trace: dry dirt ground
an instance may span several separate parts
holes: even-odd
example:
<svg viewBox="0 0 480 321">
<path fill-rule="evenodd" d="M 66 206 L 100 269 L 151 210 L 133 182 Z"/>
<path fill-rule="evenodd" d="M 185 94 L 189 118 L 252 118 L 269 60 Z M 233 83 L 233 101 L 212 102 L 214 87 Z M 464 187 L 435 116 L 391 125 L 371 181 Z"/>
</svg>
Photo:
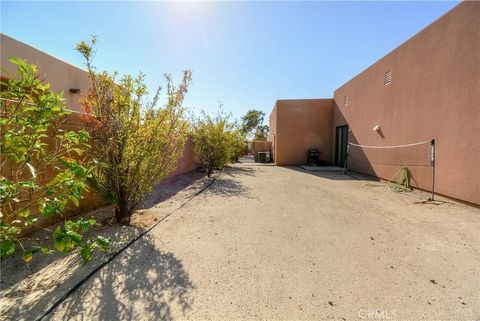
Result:
<svg viewBox="0 0 480 321">
<path fill-rule="evenodd" d="M 296 167 L 280 167 L 239 164 L 223 173 L 210 187 L 175 212 L 94 276 L 45 318 L 51 320 L 379 320 L 480 321 L 480 210 L 449 201 L 435 204 L 422 203 L 429 195 L 420 192 L 394 193 L 384 185 L 361 176 L 332 173 L 307 172 Z M 104 257 L 96 257 L 95 261 L 82 267 L 74 256 L 55 259 L 31 268 L 30 277 L 5 280 L 5 267 L 12 268 L 11 262 L 3 266 L 2 301 L 3 319 L 32 320 Z M 210 181 L 203 179 L 181 185 L 175 195 L 155 205 L 155 197 L 136 218 L 137 223 L 147 225 L 159 220 Z M 108 229 L 110 234 L 128 238 L 142 228 L 116 227 Z M 26 270 L 19 261 L 12 261 L 20 271 Z M 63 273 L 66 265 L 78 273 Z"/>
</svg>

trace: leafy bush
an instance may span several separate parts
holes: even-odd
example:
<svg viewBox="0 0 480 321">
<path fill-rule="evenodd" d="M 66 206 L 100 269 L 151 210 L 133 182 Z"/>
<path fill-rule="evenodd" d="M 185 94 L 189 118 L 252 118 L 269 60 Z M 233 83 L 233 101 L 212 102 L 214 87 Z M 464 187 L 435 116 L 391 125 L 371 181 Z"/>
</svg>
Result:
<svg viewBox="0 0 480 321">
<path fill-rule="evenodd" d="M 86 130 L 72 131 L 61 130 L 61 126 L 69 112 L 65 110 L 62 94 L 51 92 L 50 85 L 38 79 L 36 66 L 17 58 L 10 58 L 10 61 L 18 67 L 18 73 L 11 76 L 9 80 L 2 81 L 0 122 L 2 130 L 0 137 L 1 172 L 0 179 L 0 258 L 14 253 L 18 246 L 22 248 L 24 261 L 29 262 L 35 252 L 51 252 L 52 246 L 31 242 L 28 248 L 19 237 L 25 229 L 36 223 L 38 214 L 46 218 L 56 215 L 62 215 L 70 205 L 78 206 L 83 194 L 87 189 L 86 181 L 93 171 L 93 167 L 80 159 L 88 149 L 89 134 Z M 89 230 L 95 223 L 95 219 L 80 219 L 76 221 L 64 221 L 64 228 L 58 227 L 53 233 L 53 249 L 66 253 L 78 248 L 86 262 L 90 258 L 92 251 L 98 247 L 105 248 L 109 246 L 109 241 L 103 238 L 95 239 L 84 239 L 81 234 Z"/>
<path fill-rule="evenodd" d="M 193 127 L 193 132 L 194 150 L 197 160 L 206 170 L 209 177 L 212 174 L 213 170 L 218 168 L 220 169 L 224 167 L 229 163 L 237 159 L 242 154 L 245 147 L 244 142 L 244 135 L 240 131 L 235 129 L 235 124 L 230 121 L 230 116 L 220 111 L 217 115 L 213 116 L 209 115 L 204 112 L 196 121 Z"/>
<path fill-rule="evenodd" d="M 92 154 L 99 162 L 91 183 L 104 199 L 115 205 L 115 215 L 117 222 L 129 222 L 132 213 L 141 200 L 142 196 L 174 170 L 178 159 L 182 154 L 188 131 L 188 123 L 185 119 L 185 111 L 182 104 L 191 79 L 191 71 L 185 71 L 181 82 L 176 88 L 169 74 L 165 76 L 167 83 L 167 101 L 163 107 L 157 107 L 160 96 L 160 89 L 158 89 L 151 103 L 145 103 L 148 91 L 141 73 L 136 77 L 128 75 L 120 77 L 115 73 L 97 72 L 92 63 L 96 41 L 95 36 L 90 44 L 82 41 L 75 48 L 84 56 L 92 84 L 89 93 L 82 100 L 87 112 L 87 121 L 91 124 Z"/>
<path fill-rule="evenodd" d="M 231 161 L 233 162 L 238 161 L 239 158 L 245 154 L 247 147 L 247 135 L 240 130 L 239 129 L 235 129 L 230 132 L 230 138 L 232 147 L 231 156 Z"/>
</svg>

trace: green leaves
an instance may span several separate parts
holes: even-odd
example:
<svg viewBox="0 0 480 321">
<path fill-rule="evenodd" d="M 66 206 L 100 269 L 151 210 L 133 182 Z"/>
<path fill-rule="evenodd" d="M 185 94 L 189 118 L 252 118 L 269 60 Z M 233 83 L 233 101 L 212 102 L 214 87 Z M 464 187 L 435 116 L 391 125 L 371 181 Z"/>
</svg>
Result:
<svg viewBox="0 0 480 321">
<path fill-rule="evenodd" d="M 82 248 L 80 252 L 84 262 L 88 262 L 91 259 L 92 255 L 93 252 L 91 247 L 90 246 L 86 246 Z"/>
<path fill-rule="evenodd" d="M 265 114 L 263 111 L 252 109 L 253 110 L 248 110 L 246 114 L 241 118 L 242 122 L 241 127 L 242 131 L 246 134 L 249 134 L 255 131 L 258 127 L 263 125 Z"/>
<path fill-rule="evenodd" d="M 97 239 L 97 241 L 99 244 L 100 245 L 106 249 L 110 246 L 110 241 L 107 239 L 101 236 L 98 236 Z"/>
<path fill-rule="evenodd" d="M 18 216 L 24 218 L 28 218 L 30 214 L 30 212 L 29 208 L 23 208 L 23 209 L 19 211 Z"/>
<path fill-rule="evenodd" d="M 90 61 L 91 58 L 92 60 L 92 56 L 95 52 L 93 48 L 97 41 L 97 36 L 92 35 L 90 44 L 84 41 L 82 41 L 76 45 L 75 49 L 79 52 L 85 57 L 87 61 Z"/>
<path fill-rule="evenodd" d="M 66 244 L 64 240 L 64 234 L 61 228 L 59 227 L 57 227 L 53 233 L 53 244 L 56 250 L 60 252 L 63 252 L 66 246 Z"/>
<path fill-rule="evenodd" d="M 157 90 L 151 103 L 144 103 L 148 98 L 148 89 L 145 83 L 145 76 L 140 72 L 137 76 L 127 75 L 119 77 L 117 73 L 97 72 L 92 64 L 92 60 L 96 41 L 95 36 L 90 43 L 83 41 L 76 45 L 76 49 L 84 57 L 92 83 L 96 84 L 82 101 L 87 111 L 92 130 L 90 139 L 92 146 L 91 152 L 98 161 L 98 165 L 88 179 L 89 183 L 104 200 L 115 205 L 117 209 L 116 214 L 118 222 L 127 222 L 130 215 L 145 193 L 175 170 L 176 163 L 183 151 L 188 132 L 188 124 L 182 103 L 191 81 L 191 71 L 185 71 L 179 84 L 175 85 L 170 75 L 165 75 L 166 85 L 166 104 L 157 107 L 161 90 Z"/>
<path fill-rule="evenodd" d="M 49 248 L 44 246 L 40 246 L 34 245 L 28 250 L 24 250 L 23 254 L 22 252 L 22 256 L 23 260 L 27 263 L 29 263 L 32 261 L 33 257 L 34 254 L 39 252 L 49 254 L 53 253 L 52 252 Z"/>
<path fill-rule="evenodd" d="M 15 245 L 13 241 L 9 239 L 5 239 L 0 241 L 0 257 L 3 257 L 8 256 L 14 253 L 15 251 Z"/>
<path fill-rule="evenodd" d="M 20 58 L 16 57 L 10 57 L 8 60 L 12 63 L 18 66 L 23 66 L 23 67 L 27 65 L 28 65 L 26 61 Z"/>
<path fill-rule="evenodd" d="M 198 161 L 206 168 L 209 177 L 214 168 L 222 168 L 240 155 L 245 146 L 245 137 L 241 132 L 235 129 L 235 124 L 230 120 L 230 116 L 223 113 L 221 108 L 217 115 L 212 116 L 204 113 L 196 122 L 193 129 L 194 150 Z"/>
<path fill-rule="evenodd" d="M 76 221 L 66 220 L 63 228 L 57 227 L 53 233 L 53 244 L 55 249 L 60 252 L 67 253 L 77 247 L 85 263 L 90 260 L 95 249 L 99 249 L 102 251 L 109 251 L 113 245 L 109 239 L 99 236 L 95 239 L 86 239 L 80 234 L 87 232 L 90 228 L 96 224 L 96 220 L 92 218 L 88 219 L 82 218 Z"/>
<path fill-rule="evenodd" d="M 69 253 L 76 249 L 81 256 L 84 262 L 88 262 L 96 249 L 106 252 L 110 251 L 115 245 L 107 238 L 100 236 L 96 238 L 85 238 L 82 233 L 88 232 L 90 228 L 96 224 L 96 220 L 93 218 L 88 219 L 82 218 L 75 221 L 69 220 L 65 220 L 63 228 L 59 226 L 53 231 L 52 236 L 53 249 L 62 253 Z M 22 256 L 23 260 L 27 263 L 32 261 L 34 254 L 39 253 L 44 253 L 49 254 L 53 252 L 50 247 L 46 246 L 33 245 L 31 248 L 23 251 Z M 7 256 L 13 254 L 15 251 L 15 245 L 13 240 L 9 239 L 5 239 L 0 242 L 0 251 L 1 257 Z M 6 228 L 5 224 L 2 223 L 1 227 Z"/>
<path fill-rule="evenodd" d="M 33 252 L 30 250 L 26 250 L 28 251 L 24 251 L 22 255 L 23 260 L 27 263 L 28 263 L 32 260 L 33 256 Z"/>
<path fill-rule="evenodd" d="M 61 214 L 65 208 L 66 204 L 66 200 L 62 200 L 55 198 L 46 198 L 41 202 L 40 203 L 40 213 L 45 217 L 49 217 L 56 214 Z"/>
<path fill-rule="evenodd" d="M 72 230 L 68 230 L 67 232 L 66 230 L 66 234 L 73 242 L 80 243 L 84 240 L 83 239 L 81 235 Z"/>
<path fill-rule="evenodd" d="M 87 130 L 64 130 L 61 125 L 69 113 L 65 108 L 62 93 L 54 93 L 48 83 L 44 83 L 36 75 L 37 67 L 22 59 L 13 57 L 8 60 L 17 66 L 17 74 L 8 75 L 8 80 L 2 81 L 0 112 L 1 116 L 0 155 L 2 162 L 2 172 L 0 178 L 0 258 L 15 253 L 23 229 L 36 223 L 38 214 L 47 217 L 64 214 L 69 207 L 79 207 L 84 193 L 88 188 L 87 181 L 94 168 L 94 164 L 86 163 L 81 158 L 88 154 L 90 134 Z M 82 234 L 88 231 L 96 220 L 82 220 L 74 222 L 65 220 L 63 229 L 59 227 L 52 234 L 52 244 L 48 247 L 41 246 L 31 239 L 31 249 L 22 250 L 23 261 L 30 262 L 36 252 L 49 253 L 53 248 L 60 252 L 67 253 L 77 248 L 81 251 L 86 246 L 101 247 L 93 240 L 85 240 Z"/>
</svg>

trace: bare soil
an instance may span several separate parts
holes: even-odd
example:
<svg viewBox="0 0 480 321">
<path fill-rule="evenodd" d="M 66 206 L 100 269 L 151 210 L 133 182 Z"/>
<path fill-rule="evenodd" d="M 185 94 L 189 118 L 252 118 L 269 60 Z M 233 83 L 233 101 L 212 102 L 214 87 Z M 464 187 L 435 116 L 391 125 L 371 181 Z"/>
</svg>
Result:
<svg viewBox="0 0 480 321">
<path fill-rule="evenodd" d="M 385 184 L 357 175 L 345 175 L 341 173 L 307 172 L 296 167 L 259 166 L 252 164 L 238 164 L 224 172 L 209 189 L 192 199 L 95 275 L 57 308 L 47 319 L 56 320 L 377 320 L 434 320 L 477 321 L 480 317 L 480 210 L 447 200 L 433 204 L 424 202 L 430 195 L 421 192 L 394 193 Z M 14 258 L 2 263 L 2 319 L 31 320 L 104 258 L 98 256 L 84 267 L 74 255 L 64 258 L 56 257 L 29 267 Z M 203 179 L 170 187 L 156 193 L 132 221 L 138 226 L 150 226 L 176 208 L 209 182 Z M 116 227 L 103 230 L 114 236 L 127 238 L 141 231 L 142 227 Z M 160 194 L 172 189 L 178 192 L 162 198 Z"/>
</svg>

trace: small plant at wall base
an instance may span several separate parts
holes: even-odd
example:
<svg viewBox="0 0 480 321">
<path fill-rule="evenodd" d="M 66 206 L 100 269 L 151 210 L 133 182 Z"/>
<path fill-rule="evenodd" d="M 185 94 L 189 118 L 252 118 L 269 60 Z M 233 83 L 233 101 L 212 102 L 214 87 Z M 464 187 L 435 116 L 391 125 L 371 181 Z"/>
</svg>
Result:
<svg viewBox="0 0 480 321">
<path fill-rule="evenodd" d="M 92 63 L 96 41 L 95 36 L 90 43 L 80 42 L 75 49 L 82 54 L 85 60 L 91 82 L 90 92 L 81 100 L 87 111 L 86 121 L 91 124 L 92 152 L 99 165 L 95 170 L 91 183 L 103 199 L 115 205 L 115 217 L 117 222 L 129 223 L 131 215 L 145 194 L 175 170 L 177 162 L 182 153 L 187 137 L 189 125 L 185 118 L 185 109 L 181 106 L 191 80 L 191 71 L 185 71 L 182 80 L 178 86 L 174 86 L 172 79 L 169 75 L 165 75 L 167 83 L 166 90 L 166 104 L 158 108 L 161 90 L 157 90 L 152 102 L 146 103 L 148 92 L 143 73 L 135 77 L 128 75 L 120 77 L 115 73 L 97 72 Z"/>
<path fill-rule="evenodd" d="M 207 172 L 207 175 L 210 177 L 214 169 L 221 169 L 231 162 L 238 158 L 242 154 L 245 147 L 243 144 L 245 137 L 241 131 L 235 129 L 235 124 L 230 121 L 230 116 L 225 114 L 220 110 L 216 116 L 209 115 L 204 112 L 196 121 L 193 126 L 193 132 L 194 150 L 197 160 L 204 168 Z"/>
<path fill-rule="evenodd" d="M 86 239 L 81 235 L 87 231 L 96 223 L 94 219 L 65 220 L 63 228 L 58 226 L 52 234 L 52 245 L 39 244 L 21 237 L 23 230 L 34 225 L 40 215 L 46 218 L 61 215 L 72 205 L 78 207 L 83 194 L 87 189 L 86 181 L 93 171 L 93 167 L 80 159 L 89 148 L 89 134 L 86 130 L 70 131 L 61 129 L 62 122 L 69 113 L 65 110 L 62 95 L 52 92 L 49 85 L 38 79 L 36 66 L 17 58 L 10 58 L 10 62 L 18 67 L 18 73 L 11 76 L 9 80 L 1 82 L 0 149 L 1 164 L 0 189 L 0 257 L 11 255 L 20 247 L 23 251 L 23 257 L 26 262 L 30 261 L 35 253 L 41 252 L 46 253 L 53 249 L 65 253 L 78 249 L 85 261 L 89 260 L 94 249 L 99 248 L 107 250 L 110 245 L 110 241 L 102 237 L 95 239 Z"/>
</svg>

